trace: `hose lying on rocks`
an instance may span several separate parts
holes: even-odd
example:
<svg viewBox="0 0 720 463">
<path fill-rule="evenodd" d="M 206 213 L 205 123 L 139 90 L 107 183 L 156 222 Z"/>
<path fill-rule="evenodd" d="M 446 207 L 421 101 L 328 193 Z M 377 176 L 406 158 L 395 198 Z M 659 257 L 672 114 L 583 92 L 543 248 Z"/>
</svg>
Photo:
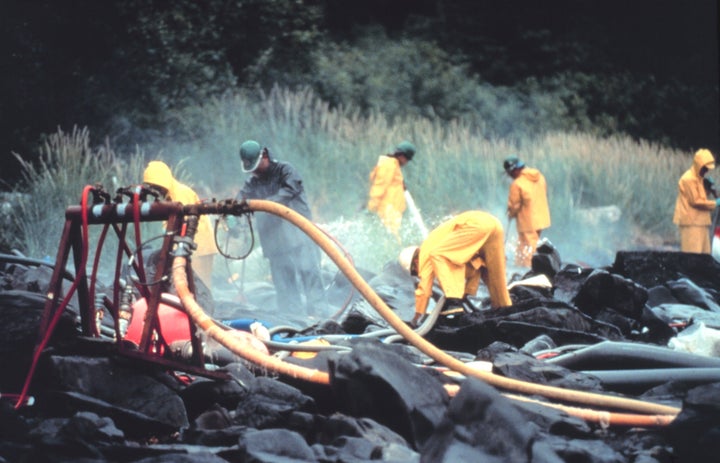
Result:
<svg viewBox="0 0 720 463">
<path fill-rule="evenodd" d="M 538 395 L 557 400 L 648 414 L 677 415 L 680 410 L 675 407 L 639 400 L 578 391 L 531 383 L 500 376 L 493 373 L 475 369 L 456 359 L 427 341 L 397 316 L 375 292 L 340 251 L 334 245 L 331 240 L 310 221 L 300 214 L 280 204 L 263 200 L 249 200 L 236 209 L 225 206 L 202 205 L 202 213 L 216 214 L 245 213 L 249 210 L 271 213 L 291 222 L 314 240 L 337 266 L 360 293 L 391 326 L 412 345 L 439 363 L 466 376 L 478 378 L 497 388 L 529 395 Z M 283 362 L 274 357 L 247 351 L 241 346 L 233 346 L 234 339 L 228 335 L 211 320 L 197 303 L 188 288 L 185 257 L 177 256 L 173 263 L 173 281 L 183 305 L 194 322 L 210 336 L 238 355 L 254 363 L 282 374 L 329 385 L 328 373 L 308 369 Z"/>
</svg>

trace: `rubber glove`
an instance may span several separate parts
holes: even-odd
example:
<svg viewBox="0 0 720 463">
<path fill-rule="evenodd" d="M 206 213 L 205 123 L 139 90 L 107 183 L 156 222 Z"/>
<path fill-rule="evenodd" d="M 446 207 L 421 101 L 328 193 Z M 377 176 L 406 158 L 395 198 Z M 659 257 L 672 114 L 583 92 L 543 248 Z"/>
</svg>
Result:
<svg viewBox="0 0 720 463">
<path fill-rule="evenodd" d="M 720 198 L 717 198 L 715 201 L 716 207 L 720 206 Z"/>
</svg>

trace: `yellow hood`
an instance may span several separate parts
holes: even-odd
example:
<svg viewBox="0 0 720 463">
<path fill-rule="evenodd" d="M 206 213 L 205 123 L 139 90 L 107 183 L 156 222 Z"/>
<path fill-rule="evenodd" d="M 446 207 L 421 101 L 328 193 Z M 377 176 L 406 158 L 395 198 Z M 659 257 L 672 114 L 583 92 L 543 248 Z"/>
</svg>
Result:
<svg viewBox="0 0 720 463">
<path fill-rule="evenodd" d="M 709 171 L 715 168 L 715 159 L 711 152 L 707 149 L 700 149 L 694 154 L 693 165 L 693 170 L 698 176 L 702 167 L 707 167 Z"/>
<path fill-rule="evenodd" d="M 161 187 L 171 192 L 174 188 L 174 178 L 170 169 L 163 161 L 151 161 L 145 169 L 143 177 L 143 182 Z"/>
</svg>

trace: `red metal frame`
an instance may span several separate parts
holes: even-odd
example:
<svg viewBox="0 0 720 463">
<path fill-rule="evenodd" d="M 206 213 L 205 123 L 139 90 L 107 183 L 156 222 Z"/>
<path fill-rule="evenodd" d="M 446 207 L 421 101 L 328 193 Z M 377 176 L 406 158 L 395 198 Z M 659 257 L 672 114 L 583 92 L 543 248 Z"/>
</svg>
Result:
<svg viewBox="0 0 720 463">
<path fill-rule="evenodd" d="M 156 281 L 159 276 L 167 274 L 171 261 L 170 256 L 174 246 L 174 237 L 180 235 L 185 216 L 188 212 L 181 203 L 165 201 L 144 201 L 136 203 L 102 204 L 91 206 L 86 212 L 88 225 L 99 225 L 112 226 L 120 243 L 118 253 L 124 253 L 128 259 L 132 256 L 132 247 L 126 240 L 127 224 L 134 223 L 139 208 L 140 222 L 165 222 L 166 233 L 162 241 L 159 260 L 156 266 L 156 275 L 149 276 L 148 281 Z M 195 326 L 189 319 L 193 356 L 190 364 L 163 357 L 153 351 L 153 333 L 161 331 L 157 314 L 163 287 L 158 283 L 153 285 L 135 284 L 136 289 L 146 298 L 148 306 L 140 344 L 137 350 L 131 349 L 123 343 L 118 327 L 118 321 L 119 281 L 119 266 L 116 270 L 113 298 L 104 298 L 104 303 L 115 319 L 116 343 L 119 354 L 161 365 L 168 368 L 210 376 L 219 375 L 204 368 L 202 344 L 196 333 Z M 75 275 L 86 275 L 80 267 L 82 263 L 83 245 L 81 224 L 83 211 L 81 206 L 71 206 L 66 209 L 66 219 L 57 254 L 56 261 L 39 329 L 39 339 L 43 339 L 47 334 L 50 322 L 55 316 L 63 298 L 63 280 L 71 250 L 75 269 Z M 90 337 L 96 336 L 96 302 L 91 300 L 87 276 L 77 281 L 77 298 L 81 319 L 82 335 Z M 192 273 L 188 267 L 188 283 L 194 292 Z M 144 273 L 134 260 L 135 271 L 139 275 Z M 192 213 L 197 214 L 196 208 L 190 207 Z"/>
</svg>

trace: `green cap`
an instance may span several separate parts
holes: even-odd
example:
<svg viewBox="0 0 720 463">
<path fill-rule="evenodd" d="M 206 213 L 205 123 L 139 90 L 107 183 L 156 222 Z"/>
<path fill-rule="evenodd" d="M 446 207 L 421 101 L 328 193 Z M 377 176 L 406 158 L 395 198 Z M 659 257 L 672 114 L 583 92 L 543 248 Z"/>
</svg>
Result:
<svg viewBox="0 0 720 463">
<path fill-rule="evenodd" d="M 525 164 L 516 156 L 509 156 L 504 160 L 503 165 L 505 172 L 509 173 L 516 169 L 525 167 Z"/>
<path fill-rule="evenodd" d="M 261 147 L 259 143 L 253 140 L 248 140 L 243 142 L 240 148 L 240 156 L 242 163 L 243 172 L 253 172 L 259 165 L 261 158 Z"/>
<path fill-rule="evenodd" d="M 413 156 L 415 155 L 416 149 L 412 143 L 408 141 L 403 141 L 397 145 L 395 149 L 395 154 L 399 153 L 404 155 L 408 160 L 412 160 Z"/>
</svg>

